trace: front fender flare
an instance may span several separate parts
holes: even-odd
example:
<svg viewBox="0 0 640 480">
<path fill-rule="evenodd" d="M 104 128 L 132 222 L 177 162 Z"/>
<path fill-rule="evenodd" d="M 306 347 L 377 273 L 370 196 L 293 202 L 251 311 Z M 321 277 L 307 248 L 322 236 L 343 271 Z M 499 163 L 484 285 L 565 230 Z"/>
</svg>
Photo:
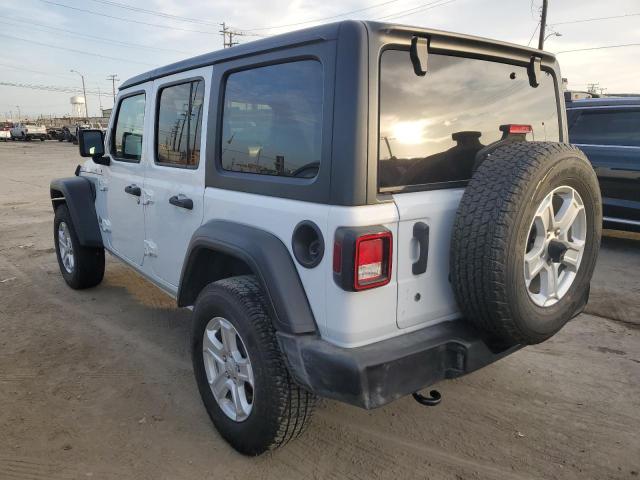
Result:
<svg viewBox="0 0 640 480">
<path fill-rule="evenodd" d="M 178 306 L 186 306 L 192 304 L 199 292 L 194 292 L 190 279 L 200 249 L 207 249 L 234 257 L 246 263 L 259 280 L 266 295 L 276 330 L 291 334 L 313 333 L 317 331 L 315 320 L 303 286 L 290 253 L 282 241 L 273 234 L 257 228 L 225 220 L 212 220 L 200 226 L 192 236 L 182 271 L 178 295 Z"/>
<path fill-rule="evenodd" d="M 50 194 L 54 211 L 58 204 L 62 201 L 67 205 L 80 245 L 88 247 L 103 247 L 102 238 L 95 209 L 95 193 L 93 185 L 87 178 L 81 177 L 68 177 L 50 181 Z"/>
</svg>

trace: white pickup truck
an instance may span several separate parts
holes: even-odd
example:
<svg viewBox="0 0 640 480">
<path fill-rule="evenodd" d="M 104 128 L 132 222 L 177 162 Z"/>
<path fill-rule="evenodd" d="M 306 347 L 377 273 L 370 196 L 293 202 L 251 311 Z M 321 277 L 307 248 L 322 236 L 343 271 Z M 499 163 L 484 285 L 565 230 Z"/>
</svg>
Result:
<svg viewBox="0 0 640 480">
<path fill-rule="evenodd" d="M 35 138 L 39 139 L 42 141 L 46 140 L 48 137 L 46 129 L 44 126 L 35 124 L 16 123 L 11 131 L 10 130 L 12 140 L 20 139 L 23 140 L 30 141 Z"/>
</svg>

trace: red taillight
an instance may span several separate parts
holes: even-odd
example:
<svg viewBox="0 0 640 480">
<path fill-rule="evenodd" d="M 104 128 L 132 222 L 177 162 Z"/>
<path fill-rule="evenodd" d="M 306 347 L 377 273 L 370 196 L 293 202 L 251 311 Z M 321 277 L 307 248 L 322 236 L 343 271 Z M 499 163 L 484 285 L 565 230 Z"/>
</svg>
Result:
<svg viewBox="0 0 640 480">
<path fill-rule="evenodd" d="M 517 124 L 509 124 L 509 133 L 512 134 L 525 134 L 532 133 L 533 130 L 531 125 Z"/>
<path fill-rule="evenodd" d="M 391 231 L 382 226 L 370 226 L 366 227 L 341 227 L 336 230 L 333 251 L 333 272 L 334 280 L 344 291 L 359 291 L 385 285 L 390 282 L 392 269 L 392 249 L 393 239 Z"/>
<path fill-rule="evenodd" d="M 356 239 L 355 254 L 354 277 L 354 286 L 355 290 L 360 290 L 385 285 L 390 281 L 391 263 L 391 251 L 392 237 L 391 232 L 384 232 L 382 233 L 372 234 L 360 236 Z"/>
<path fill-rule="evenodd" d="M 342 270 L 342 244 L 337 241 L 334 243 L 333 256 L 333 272 L 336 274 L 340 274 Z"/>
</svg>

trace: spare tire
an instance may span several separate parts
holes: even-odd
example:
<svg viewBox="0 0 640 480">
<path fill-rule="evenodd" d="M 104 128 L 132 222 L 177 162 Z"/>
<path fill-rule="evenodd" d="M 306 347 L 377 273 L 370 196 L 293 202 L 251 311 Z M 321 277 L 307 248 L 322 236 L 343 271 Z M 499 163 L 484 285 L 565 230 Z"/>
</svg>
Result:
<svg viewBox="0 0 640 480">
<path fill-rule="evenodd" d="M 450 259 L 451 281 L 457 302 L 466 319 L 495 338 L 510 344 L 535 344 L 546 340 L 557 332 L 585 306 L 600 244 L 602 221 L 601 197 L 597 178 L 586 156 L 577 148 L 567 144 L 544 142 L 517 142 L 501 146 L 489 154 L 476 170 L 460 202 L 453 230 Z"/>
</svg>

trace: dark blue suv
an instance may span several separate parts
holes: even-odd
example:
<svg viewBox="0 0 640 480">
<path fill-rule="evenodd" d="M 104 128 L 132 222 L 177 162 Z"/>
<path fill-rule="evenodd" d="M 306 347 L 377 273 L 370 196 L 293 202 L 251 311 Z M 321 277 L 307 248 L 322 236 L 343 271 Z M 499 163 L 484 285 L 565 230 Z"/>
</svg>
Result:
<svg viewBox="0 0 640 480">
<path fill-rule="evenodd" d="M 640 232 L 640 97 L 609 97 L 567 101 L 566 106 L 570 142 L 580 147 L 586 154 L 592 163 L 598 177 L 603 199 L 603 212 L 604 228 Z"/>
</svg>

